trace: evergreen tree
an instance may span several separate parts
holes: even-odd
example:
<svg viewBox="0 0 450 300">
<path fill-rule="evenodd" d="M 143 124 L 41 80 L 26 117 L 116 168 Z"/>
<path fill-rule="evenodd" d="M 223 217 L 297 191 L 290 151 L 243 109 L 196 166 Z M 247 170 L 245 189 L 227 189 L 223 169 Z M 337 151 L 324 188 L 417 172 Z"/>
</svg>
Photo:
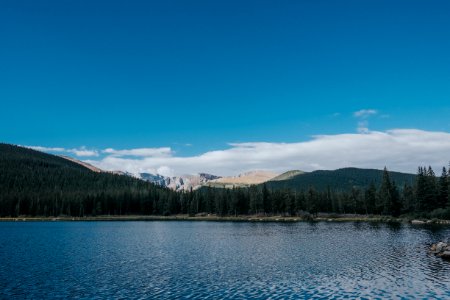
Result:
<svg viewBox="0 0 450 300">
<path fill-rule="evenodd" d="M 438 200 L 437 186 L 435 173 L 434 172 L 430 165 L 427 171 L 426 170 L 425 191 L 425 210 L 427 211 L 431 211 L 439 207 Z"/>
<path fill-rule="evenodd" d="M 271 211 L 272 205 L 270 200 L 271 200 L 269 196 L 269 192 L 267 188 L 266 183 L 263 184 L 262 193 L 262 202 L 264 213 Z"/>
<path fill-rule="evenodd" d="M 351 206 L 351 210 L 352 210 L 354 214 L 356 214 L 360 203 L 359 199 L 360 195 L 360 190 L 355 187 L 353 187 L 351 191 L 350 197 L 351 201 L 350 202 Z"/>
<path fill-rule="evenodd" d="M 365 192 L 365 201 L 366 213 L 374 214 L 377 213 L 376 208 L 376 196 L 377 198 L 376 192 L 376 188 L 374 183 L 372 181 L 371 183 Z"/>
<path fill-rule="evenodd" d="M 385 167 L 384 169 L 382 181 L 378 192 L 378 198 L 380 205 L 382 208 L 382 214 L 389 214 L 391 213 L 392 201 L 392 196 L 391 194 L 392 190 L 392 186 L 387 168 Z"/>
<path fill-rule="evenodd" d="M 420 212 L 425 211 L 429 208 L 428 207 L 426 200 L 426 195 L 427 189 L 426 187 L 427 183 L 425 168 L 421 167 L 418 168 L 418 169 L 416 181 L 416 201 L 417 203 L 416 208 L 416 212 Z"/>
<path fill-rule="evenodd" d="M 249 190 L 250 208 L 251 212 L 255 214 L 258 214 L 262 212 L 264 208 L 263 209 L 262 195 L 260 198 L 260 194 L 256 186 L 253 186 L 249 188 Z M 267 195 L 265 196 L 268 197 L 268 191 L 266 190 Z"/>
<path fill-rule="evenodd" d="M 289 189 L 288 191 L 286 191 L 284 195 L 285 209 L 285 213 L 286 213 L 290 216 L 291 216 L 295 215 L 295 197 L 293 194 Z"/>
<path fill-rule="evenodd" d="M 413 187 L 410 186 L 405 184 L 402 191 L 402 204 L 403 210 L 405 213 L 409 213 L 415 211 L 417 206 Z"/>
<path fill-rule="evenodd" d="M 391 198 L 391 206 L 389 210 L 391 215 L 395 217 L 399 216 L 401 212 L 402 206 L 398 190 L 396 185 L 394 181 L 393 183 L 392 181 L 390 194 Z"/>
<path fill-rule="evenodd" d="M 304 191 L 299 191 L 301 192 L 295 192 L 295 207 L 296 213 L 306 210 L 305 205 L 305 196 Z"/>
<path fill-rule="evenodd" d="M 307 211 L 314 215 L 318 213 L 317 205 L 318 199 L 317 193 L 314 188 L 314 187 L 311 186 L 308 190 L 306 198 L 306 203 L 307 203 L 306 207 Z"/>
<path fill-rule="evenodd" d="M 449 186 L 448 175 L 447 171 L 445 167 L 443 167 L 442 174 L 440 178 L 439 179 L 439 190 L 438 201 L 438 205 L 440 208 L 444 208 L 447 206 L 449 193 Z"/>
</svg>

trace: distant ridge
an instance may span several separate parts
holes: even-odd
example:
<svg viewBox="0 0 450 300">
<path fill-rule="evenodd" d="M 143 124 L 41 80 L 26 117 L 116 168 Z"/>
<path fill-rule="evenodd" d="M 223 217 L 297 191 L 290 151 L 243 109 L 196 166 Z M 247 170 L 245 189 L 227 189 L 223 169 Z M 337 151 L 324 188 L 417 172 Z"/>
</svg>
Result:
<svg viewBox="0 0 450 300">
<path fill-rule="evenodd" d="M 16 216 L 23 215 L 56 216 L 61 215 L 80 216 L 100 214 L 134 214 L 143 213 L 150 214 L 153 210 L 153 203 L 150 203 L 150 195 L 156 194 L 166 198 L 175 193 L 165 188 L 128 176 L 116 175 L 110 172 L 100 172 L 88 164 L 81 163 L 77 161 L 23 147 L 0 143 L 0 216 Z"/>
<path fill-rule="evenodd" d="M 252 185 L 260 184 L 268 181 L 279 175 L 273 172 L 265 171 L 251 171 L 249 172 L 243 173 L 236 176 L 224 177 L 210 181 L 206 184 L 209 186 L 214 187 L 244 187 Z"/>
<path fill-rule="evenodd" d="M 81 165 L 86 168 L 90 169 L 91 171 L 99 173 L 104 171 L 90 164 L 76 159 L 68 156 L 61 155 L 60 157 L 61 157 L 68 160 Z"/>
<path fill-rule="evenodd" d="M 271 179 L 270 181 L 279 181 L 291 179 L 292 177 L 303 174 L 306 172 L 299 170 L 292 170 L 281 174 Z"/>
<path fill-rule="evenodd" d="M 272 189 L 282 189 L 305 190 L 312 186 L 317 190 L 325 190 L 329 187 L 334 190 L 348 191 L 355 187 L 368 187 L 373 182 L 376 186 L 381 182 L 383 170 L 371 169 L 349 168 L 341 168 L 343 169 L 331 170 L 321 170 L 304 173 L 300 173 L 291 177 L 281 175 L 282 177 L 287 177 L 287 179 L 279 179 L 275 178 L 272 180 L 267 182 L 266 186 Z M 412 185 L 417 175 L 397 172 L 389 172 L 390 178 L 397 183 L 400 187 L 406 184 Z"/>
</svg>

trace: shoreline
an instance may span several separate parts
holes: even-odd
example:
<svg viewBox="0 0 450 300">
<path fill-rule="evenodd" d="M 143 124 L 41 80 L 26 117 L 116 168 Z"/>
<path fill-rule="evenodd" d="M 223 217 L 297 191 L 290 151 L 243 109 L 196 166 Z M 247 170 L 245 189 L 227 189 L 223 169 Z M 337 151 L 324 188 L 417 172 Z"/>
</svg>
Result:
<svg viewBox="0 0 450 300">
<path fill-rule="evenodd" d="M 26 216 L 14 217 L 4 217 L 0 218 L 0 222 L 84 222 L 107 221 L 197 221 L 220 222 L 242 222 L 265 223 L 263 222 L 282 223 L 309 222 L 349 222 L 394 223 L 407 223 L 416 225 L 431 224 L 450 225 L 450 220 L 433 220 L 421 219 L 413 220 L 405 218 L 397 218 L 382 216 L 346 215 L 320 215 L 314 218 L 291 217 L 279 216 L 258 216 L 254 215 L 244 216 L 218 216 L 214 215 L 198 216 L 181 215 L 165 216 L 139 215 L 117 216 L 103 215 L 105 216 L 71 217 L 66 216 L 54 217 L 30 217 Z"/>
</svg>

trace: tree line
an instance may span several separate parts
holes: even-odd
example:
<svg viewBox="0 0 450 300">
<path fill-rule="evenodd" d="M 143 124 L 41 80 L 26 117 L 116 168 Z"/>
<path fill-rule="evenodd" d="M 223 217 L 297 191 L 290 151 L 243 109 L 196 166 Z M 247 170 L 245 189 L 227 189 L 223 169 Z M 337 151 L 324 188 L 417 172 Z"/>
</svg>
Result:
<svg viewBox="0 0 450 300">
<path fill-rule="evenodd" d="M 320 212 L 342 214 L 363 214 L 397 216 L 404 214 L 426 217 L 450 218 L 449 174 L 444 166 L 441 176 L 437 178 L 432 168 L 419 167 L 415 184 L 411 185 L 405 184 L 400 186 L 390 179 L 389 173 L 385 167 L 381 182 L 377 187 L 373 182 L 367 187 L 354 187 L 348 191 L 340 191 L 329 188 L 319 191 L 312 186 L 305 190 L 299 191 L 287 189 L 268 189 L 265 184 L 248 188 L 226 189 L 204 188 L 198 191 L 179 194 L 180 200 L 178 204 L 164 208 L 157 213 L 164 214 L 173 214 L 180 213 L 194 215 L 198 213 L 209 213 L 223 216 L 230 215 L 244 215 L 248 214 L 298 216 L 306 213 L 315 215 Z"/>
<path fill-rule="evenodd" d="M 231 189 L 204 187 L 194 191 L 178 192 L 127 176 L 93 172 L 78 164 L 59 157 L 12 145 L 0 144 L 0 217 L 33 216 L 70 216 L 77 217 L 103 215 L 134 215 L 215 214 L 220 216 L 255 215 L 273 215 L 296 216 L 320 213 L 385 215 L 389 216 L 410 215 L 450 219 L 449 178 L 449 171 L 444 167 L 440 176 L 436 176 L 431 167 L 419 167 L 414 182 L 399 184 L 391 179 L 390 172 L 385 168 L 380 179 L 364 186 L 355 186 L 341 190 L 334 186 L 317 189 L 313 183 L 306 189 L 274 188 L 266 184 L 242 188 Z M 317 182 L 318 187 L 324 182 Z"/>
</svg>

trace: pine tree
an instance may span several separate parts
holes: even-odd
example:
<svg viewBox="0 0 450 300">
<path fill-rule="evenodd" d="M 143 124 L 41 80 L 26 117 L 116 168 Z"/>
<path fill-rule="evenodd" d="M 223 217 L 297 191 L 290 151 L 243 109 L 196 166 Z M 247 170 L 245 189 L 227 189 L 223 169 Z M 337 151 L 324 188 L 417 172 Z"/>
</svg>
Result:
<svg viewBox="0 0 450 300">
<path fill-rule="evenodd" d="M 445 208 L 447 205 L 449 193 L 449 188 L 448 175 L 447 171 L 445 167 L 443 167 L 442 174 L 440 178 L 439 179 L 439 189 L 438 202 L 438 206 L 441 208 Z"/>
<path fill-rule="evenodd" d="M 314 215 L 317 214 L 317 206 L 318 198 L 316 190 L 315 191 L 314 187 L 310 186 L 310 187 L 308 190 L 306 200 L 307 205 L 306 209 L 312 214 Z"/>
<path fill-rule="evenodd" d="M 421 167 L 418 168 L 418 169 L 416 181 L 416 201 L 417 203 L 416 208 L 416 212 L 422 212 L 427 210 L 426 195 L 426 185 L 427 185 L 426 181 L 426 177 L 425 168 Z"/>
<path fill-rule="evenodd" d="M 269 192 L 267 188 L 266 183 L 263 184 L 262 193 L 262 203 L 264 212 L 266 213 L 270 211 L 271 211 L 272 205 L 270 199 Z"/>
<path fill-rule="evenodd" d="M 431 166 L 429 166 L 425 177 L 426 178 L 425 183 L 425 210 L 427 211 L 431 211 L 439 207 L 437 199 L 438 199 L 437 187 L 435 174 Z"/>
<path fill-rule="evenodd" d="M 409 185 L 405 184 L 402 191 L 402 206 L 404 210 L 405 213 L 407 213 L 415 211 L 417 205 L 415 197 L 413 188 Z"/>
<path fill-rule="evenodd" d="M 396 185 L 394 181 L 393 183 L 392 181 L 390 194 L 391 196 L 391 204 L 390 211 L 393 216 L 396 217 L 400 215 L 402 206 L 400 199 L 399 193 Z"/>
<path fill-rule="evenodd" d="M 255 187 L 257 186 L 251 186 L 249 189 L 249 204 L 251 212 L 255 214 L 260 214 L 263 209 L 262 197 L 257 188 Z"/>
<path fill-rule="evenodd" d="M 381 184 L 378 193 L 378 197 L 379 203 L 382 208 L 382 214 L 391 214 L 392 200 L 392 196 L 391 194 L 392 190 L 392 186 L 387 168 L 385 167 L 383 172 L 383 176 Z"/>
<path fill-rule="evenodd" d="M 360 191 L 356 187 L 352 187 L 351 193 L 350 196 L 352 209 L 353 213 L 357 214 L 357 210 L 359 205 L 359 197 Z"/>
<path fill-rule="evenodd" d="M 376 210 L 376 188 L 374 183 L 372 181 L 371 183 L 365 192 L 365 201 L 366 213 L 372 214 L 377 213 Z"/>
<path fill-rule="evenodd" d="M 295 193 L 295 209 L 297 213 L 301 211 L 305 210 L 305 196 L 304 191 L 300 191 Z"/>
</svg>

